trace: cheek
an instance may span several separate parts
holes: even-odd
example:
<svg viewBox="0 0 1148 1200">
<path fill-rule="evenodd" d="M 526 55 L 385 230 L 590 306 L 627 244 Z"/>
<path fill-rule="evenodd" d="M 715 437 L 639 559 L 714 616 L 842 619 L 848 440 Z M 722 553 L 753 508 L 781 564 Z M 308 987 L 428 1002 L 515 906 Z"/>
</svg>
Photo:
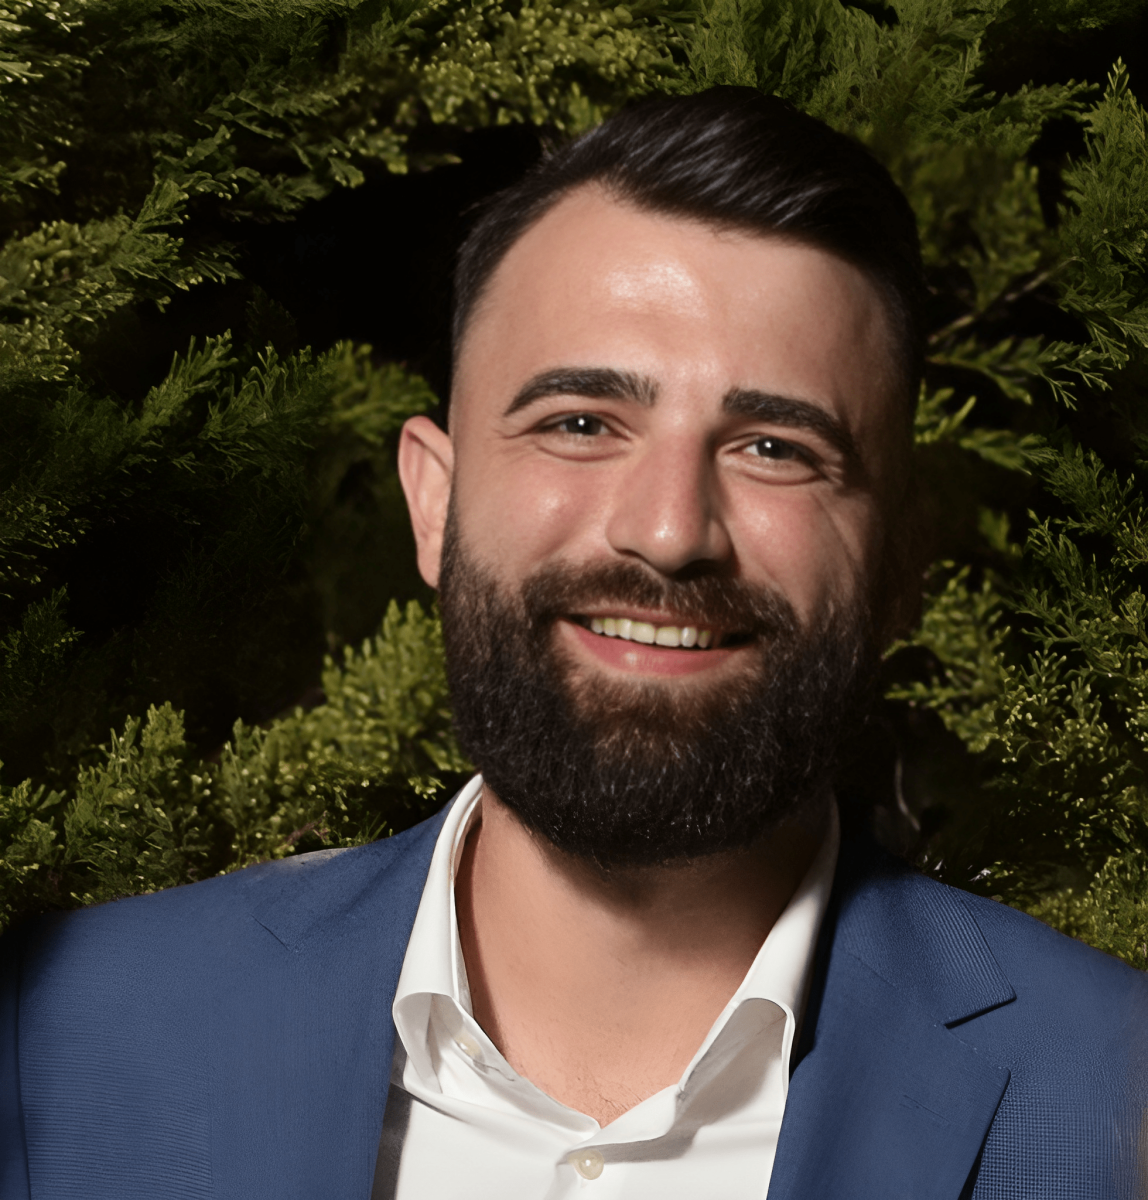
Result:
<svg viewBox="0 0 1148 1200">
<path fill-rule="evenodd" d="M 867 498 L 849 499 L 816 488 L 770 488 L 767 495 L 753 497 L 756 503 L 735 504 L 736 525 L 733 531 L 741 574 L 773 584 L 783 592 L 802 619 L 808 619 L 840 599 L 853 598 L 863 586 L 877 552 L 877 530 L 872 501 Z"/>
<path fill-rule="evenodd" d="M 601 524 L 604 491 L 593 478 L 594 471 L 572 470 L 561 463 L 524 454 L 502 457 L 488 469 L 464 469 L 455 474 L 460 520 L 469 547 L 501 573 L 522 577 L 543 562 L 556 557 L 577 557 L 578 551 L 591 548 L 593 527 Z"/>
</svg>

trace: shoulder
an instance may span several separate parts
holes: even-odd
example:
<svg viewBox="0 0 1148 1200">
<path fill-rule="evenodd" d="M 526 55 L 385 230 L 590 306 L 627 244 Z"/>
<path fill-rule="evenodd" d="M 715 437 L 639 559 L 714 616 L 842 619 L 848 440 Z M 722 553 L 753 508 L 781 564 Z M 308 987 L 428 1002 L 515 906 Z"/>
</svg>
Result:
<svg viewBox="0 0 1148 1200">
<path fill-rule="evenodd" d="M 1017 988 L 1028 989 L 1042 987 L 1052 978 L 1061 986 L 1096 999 L 1126 992 L 1129 996 L 1148 998 L 1148 976 L 1120 960 L 1056 930 L 1036 918 L 1002 903 L 958 889 L 950 889 L 970 913 L 994 954 Z"/>
<path fill-rule="evenodd" d="M 233 963 L 242 944 L 259 942 L 270 933 L 284 944 L 314 924 L 330 920 L 354 921 L 357 910 L 368 897 L 376 907 L 405 909 L 417 904 L 440 821 L 442 813 L 402 834 L 354 848 L 324 850 L 260 864 L 200 882 L 37 919 L 6 942 L 20 961 L 20 989 L 26 1001 L 46 1000 L 54 992 L 78 987 L 88 994 L 138 973 L 176 979 Z"/>
<path fill-rule="evenodd" d="M 307 1128 L 318 1144 L 342 1145 L 352 1127 L 361 1158 L 373 1162 L 373 1111 L 391 1053 L 387 1015 L 443 814 L 401 835 L 353 849 L 319 852 L 255 866 L 204 882 L 40 919 L 6 942 L 0 1009 L 0 1083 L 0 1147 L 26 1145 L 26 1161 L 44 1194 L 112 1195 L 112 1187 L 80 1191 L 78 1180 L 90 1173 L 114 1182 L 115 1195 L 214 1195 L 211 1177 L 223 1153 L 228 1176 L 246 1180 L 233 1194 L 262 1195 L 269 1179 L 299 1178 L 319 1160 L 298 1135 L 298 1097 L 308 1097 Z M 290 1195 L 320 1194 L 321 1187 L 300 1183 Z"/>
<path fill-rule="evenodd" d="M 1043 977 L 1048 970 L 1069 969 L 1082 979 L 1137 989 L 1148 986 L 1148 976 L 1124 963 L 1058 931 L 1020 910 L 965 890 L 941 883 L 868 843 L 843 846 L 837 886 L 846 906 L 859 912 L 855 938 L 875 933 L 878 926 L 908 934 L 912 931 L 944 939 L 957 938 L 953 951 L 969 950 L 952 925 L 962 925 L 961 916 L 968 915 L 1002 967 L 1007 963 L 1019 981 Z M 891 941 L 909 954 L 915 938 L 907 942 Z"/>
<path fill-rule="evenodd" d="M 873 963 L 882 974 L 919 981 L 922 986 L 972 987 L 995 979 L 995 992 L 1003 992 L 1003 981 L 1032 1014 L 1067 1015 L 1080 1006 L 1102 1006 L 1094 1011 L 1092 1024 L 1103 1022 L 1105 1010 L 1115 1018 L 1124 1003 L 1138 1017 L 1148 1001 L 1148 976 L 1126 964 L 1056 930 L 1022 911 L 940 882 L 867 844 L 844 847 L 837 881 L 844 947 Z"/>
<path fill-rule="evenodd" d="M 1148 975 L 1085 943 L 1064 934 L 1032 916 L 1007 904 L 940 882 L 896 862 L 891 871 L 900 873 L 900 887 L 910 902 L 928 912 L 943 912 L 955 902 L 969 914 L 992 954 L 1015 986 L 1024 989 L 1043 987 L 1051 977 L 1059 981 L 1060 986 L 1088 994 L 1123 992 L 1139 997 L 1148 995 Z"/>
<path fill-rule="evenodd" d="M 967 1061 L 1004 1071 L 1007 1083 L 982 1150 L 978 1179 L 987 1188 L 993 1180 L 1009 1180 L 1010 1195 L 1108 1196 L 1102 1180 L 1131 1167 L 1125 1160 L 1148 1102 L 1148 977 L 1124 963 L 1056 931 L 1027 914 L 929 878 L 870 847 L 845 849 L 838 873 L 835 920 L 829 923 L 830 969 L 856 989 L 874 976 L 883 982 L 883 1022 L 900 1028 L 930 1026 L 968 1054 Z M 866 977 L 842 967 L 842 960 L 861 965 Z"/>
<path fill-rule="evenodd" d="M 844 852 L 839 878 L 837 943 L 899 989 L 901 995 L 931 1013 L 953 1033 L 1013 1072 L 1014 1089 L 1072 1084 L 1074 1094 L 1133 1076 L 1148 1081 L 1148 975 L 1001 903 L 941 883 L 870 847 Z"/>
</svg>

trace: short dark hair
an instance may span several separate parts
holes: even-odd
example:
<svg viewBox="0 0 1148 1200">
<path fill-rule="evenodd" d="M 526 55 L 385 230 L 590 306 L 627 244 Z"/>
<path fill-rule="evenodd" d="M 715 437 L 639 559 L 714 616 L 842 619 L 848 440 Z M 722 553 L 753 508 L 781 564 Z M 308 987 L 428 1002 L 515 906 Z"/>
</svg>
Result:
<svg viewBox="0 0 1148 1200">
<path fill-rule="evenodd" d="M 454 278 L 451 354 L 456 364 L 466 327 L 495 270 L 509 249 L 531 226 L 575 188 L 597 182 L 622 201 L 656 213 L 699 220 L 720 227 L 795 239 L 839 256 L 867 274 L 883 298 L 895 341 L 898 370 L 911 412 L 923 366 L 923 272 L 915 214 L 887 171 L 862 145 L 781 100 L 747 87 L 721 86 L 688 96 L 660 96 L 636 102 L 541 160 L 515 184 L 488 199 L 459 251 Z"/>
</svg>

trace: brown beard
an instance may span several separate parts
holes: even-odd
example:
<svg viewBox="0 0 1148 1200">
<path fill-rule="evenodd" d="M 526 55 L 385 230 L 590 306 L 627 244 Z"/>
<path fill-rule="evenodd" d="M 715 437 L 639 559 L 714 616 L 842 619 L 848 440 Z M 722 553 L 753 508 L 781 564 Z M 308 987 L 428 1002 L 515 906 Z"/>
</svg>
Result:
<svg viewBox="0 0 1148 1200">
<path fill-rule="evenodd" d="M 495 793 L 525 824 L 560 849 L 608 868 L 653 865 L 745 848 L 819 801 L 841 743 L 865 709 L 876 660 L 867 607 L 853 604 L 805 631 L 784 596 L 719 573 L 699 572 L 683 580 L 664 578 L 630 561 L 596 565 L 556 564 L 537 570 L 513 597 L 462 546 L 453 508 L 445 530 L 440 586 L 447 669 L 459 742 Z M 746 636 L 747 668 L 710 686 L 670 681 L 607 679 L 583 671 L 556 646 L 556 621 L 602 606 L 621 609 L 653 607 L 678 614 L 678 622 L 738 631 Z"/>
</svg>

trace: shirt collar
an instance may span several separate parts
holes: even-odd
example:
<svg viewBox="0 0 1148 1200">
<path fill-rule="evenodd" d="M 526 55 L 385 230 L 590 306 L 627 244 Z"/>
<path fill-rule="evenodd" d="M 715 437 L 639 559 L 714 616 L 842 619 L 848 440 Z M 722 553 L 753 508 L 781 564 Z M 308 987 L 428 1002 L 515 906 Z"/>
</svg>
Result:
<svg viewBox="0 0 1148 1200">
<path fill-rule="evenodd" d="M 772 928 L 731 1003 L 748 998 L 769 999 L 797 1015 L 803 1010 L 811 979 L 814 948 L 832 888 L 840 844 L 840 823 L 836 804 L 830 801 L 824 838 L 818 851 L 790 900 Z"/>
<path fill-rule="evenodd" d="M 437 839 L 397 987 L 392 1010 L 396 1029 L 411 1061 L 425 1079 L 433 1077 L 428 1045 L 428 1030 L 433 996 L 451 997 L 469 1015 L 472 1009 L 458 929 L 454 893 L 455 877 L 465 839 L 477 815 L 483 779 L 475 775 L 455 798 Z"/>
<path fill-rule="evenodd" d="M 840 823 L 836 802 L 828 802 L 828 819 L 822 843 L 792 897 L 771 929 L 742 982 L 715 1022 L 683 1074 L 680 1087 L 690 1079 L 734 1014 L 749 1001 L 769 1001 L 780 1009 L 786 1020 L 782 1054 L 787 1065 L 811 985 L 816 945 L 832 888 L 840 846 Z"/>
<path fill-rule="evenodd" d="M 465 840 L 477 816 L 482 788 L 482 776 L 476 776 L 457 794 L 438 837 L 395 995 L 392 1013 L 398 1034 L 412 1063 L 424 1078 L 434 1078 L 427 1041 L 432 999 L 436 996 L 449 998 L 470 1016 L 472 1007 L 459 935 L 454 897 L 455 877 Z M 830 803 L 828 828 L 821 846 L 791 899 L 769 933 L 745 977 L 686 1070 L 684 1080 L 707 1053 L 729 1016 L 748 1000 L 772 1000 L 789 1018 L 789 1042 L 802 1013 L 811 981 L 815 946 L 831 890 L 840 844 L 839 820 L 835 803 Z"/>
</svg>

